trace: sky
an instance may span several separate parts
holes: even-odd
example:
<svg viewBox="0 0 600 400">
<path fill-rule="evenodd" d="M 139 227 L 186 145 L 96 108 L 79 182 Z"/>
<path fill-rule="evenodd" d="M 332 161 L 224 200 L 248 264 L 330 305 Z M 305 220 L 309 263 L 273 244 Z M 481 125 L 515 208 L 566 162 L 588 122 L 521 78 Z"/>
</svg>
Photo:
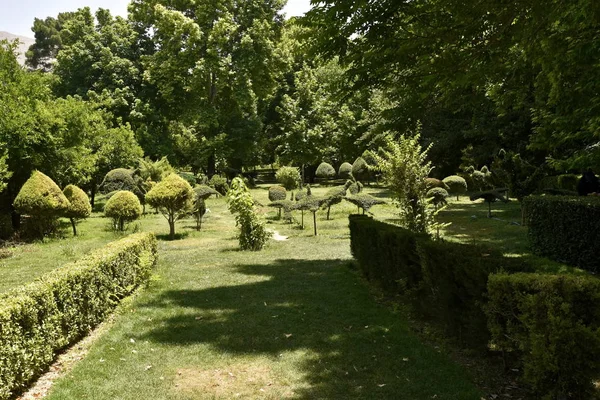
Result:
<svg viewBox="0 0 600 400">
<path fill-rule="evenodd" d="M 31 28 L 35 17 L 44 19 L 48 16 L 56 17 L 59 12 L 70 11 L 74 11 L 79 8 L 89 6 L 93 11 L 99 8 L 105 8 L 110 10 L 113 15 L 117 15 L 126 16 L 129 0 L 14 0 L 0 0 L 0 31 L 4 31 L 18 35 L 33 38 Z M 288 17 L 301 15 L 310 9 L 310 0 L 288 0 L 288 5 L 283 9 Z"/>
</svg>

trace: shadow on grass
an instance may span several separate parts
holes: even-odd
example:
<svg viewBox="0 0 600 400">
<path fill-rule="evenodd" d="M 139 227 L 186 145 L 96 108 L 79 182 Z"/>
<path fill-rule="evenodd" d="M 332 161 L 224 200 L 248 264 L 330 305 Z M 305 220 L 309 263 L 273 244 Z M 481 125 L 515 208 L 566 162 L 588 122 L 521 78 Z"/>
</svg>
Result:
<svg viewBox="0 0 600 400">
<path fill-rule="evenodd" d="M 177 233 L 174 235 L 174 239 L 171 239 L 169 234 L 157 234 L 156 236 L 158 240 L 168 241 L 184 239 L 188 237 L 190 234 L 189 230 L 185 232 L 181 233 Z"/>
<path fill-rule="evenodd" d="M 480 399 L 479 393 L 465 378 L 464 372 L 433 349 L 422 344 L 408 329 L 404 319 L 376 302 L 367 288 L 348 267 L 348 261 L 330 260 L 281 260 L 268 265 L 239 265 L 233 269 L 238 274 L 260 276 L 268 279 L 257 282 L 199 290 L 170 290 L 144 306 L 156 308 L 180 307 L 191 310 L 165 320 L 145 337 L 146 340 L 180 346 L 204 343 L 229 354 L 270 356 L 273 364 L 289 362 L 299 369 L 305 384 L 293 394 L 296 399 L 328 398 L 429 399 L 443 394 L 443 398 Z M 291 351 L 301 351 L 305 355 L 298 361 L 289 361 Z"/>
</svg>

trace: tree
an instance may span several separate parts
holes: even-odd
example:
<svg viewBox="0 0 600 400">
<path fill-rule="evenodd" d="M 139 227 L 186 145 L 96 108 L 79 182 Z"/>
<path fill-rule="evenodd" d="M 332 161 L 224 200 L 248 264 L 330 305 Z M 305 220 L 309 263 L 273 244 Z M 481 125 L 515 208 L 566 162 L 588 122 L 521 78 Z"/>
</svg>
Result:
<svg viewBox="0 0 600 400">
<path fill-rule="evenodd" d="M 240 246 L 242 250 L 260 251 L 266 243 L 270 235 L 266 230 L 263 222 L 259 219 L 254 210 L 254 201 L 242 179 L 238 177 L 233 179 L 230 190 L 228 193 L 228 207 L 231 213 L 235 215 L 236 225 L 240 229 L 240 233 L 238 237 Z"/>
<path fill-rule="evenodd" d="M 169 235 L 171 240 L 175 240 L 175 222 L 180 219 L 191 213 L 193 209 L 195 193 L 187 181 L 173 173 L 169 175 L 151 189 L 146 195 L 146 202 L 160 211 L 167 220 L 169 224 L 170 231 Z"/>
<path fill-rule="evenodd" d="M 284 166 L 286 167 L 282 167 L 277 171 L 275 176 L 277 181 L 288 191 L 292 191 L 291 198 L 293 198 L 293 191 L 299 186 L 301 178 L 300 173 L 297 168 Z"/>
<path fill-rule="evenodd" d="M 114 193 L 106 203 L 104 208 L 104 212 L 106 216 L 113 219 L 113 226 L 120 231 L 124 231 L 126 223 L 136 220 L 142 215 L 142 207 L 138 198 L 135 194 L 129 191 L 124 190 Z"/>
<path fill-rule="evenodd" d="M 88 197 L 86 193 L 78 187 L 74 185 L 68 185 L 63 191 L 63 193 L 69 202 L 69 206 L 64 215 L 65 217 L 69 218 L 72 225 L 73 235 L 76 236 L 77 232 L 76 225 L 79 220 L 87 218 L 91 214 L 92 208 Z"/>
</svg>

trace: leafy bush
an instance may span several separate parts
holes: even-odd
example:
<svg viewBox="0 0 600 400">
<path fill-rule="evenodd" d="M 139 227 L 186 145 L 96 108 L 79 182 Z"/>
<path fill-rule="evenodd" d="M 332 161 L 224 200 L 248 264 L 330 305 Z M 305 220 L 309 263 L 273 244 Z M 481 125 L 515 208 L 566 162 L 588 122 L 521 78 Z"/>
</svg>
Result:
<svg viewBox="0 0 600 400">
<path fill-rule="evenodd" d="M 118 168 L 108 172 L 100 186 L 100 192 L 104 194 L 117 191 L 129 191 L 137 195 L 138 190 L 138 186 L 137 186 L 133 176 L 133 170 L 126 169 L 122 168 Z"/>
<path fill-rule="evenodd" d="M 320 178 L 329 179 L 335 178 L 336 172 L 332 165 L 328 163 L 324 162 L 322 162 L 317 168 L 316 172 L 316 176 Z"/>
<path fill-rule="evenodd" d="M 364 187 L 362 183 L 358 181 L 353 182 L 351 181 L 347 181 L 346 185 L 347 185 L 348 190 L 352 195 L 356 195 L 363 191 L 363 187 Z"/>
<path fill-rule="evenodd" d="M 347 190 L 346 186 L 339 186 L 333 188 L 329 190 L 324 197 L 324 201 L 323 206 L 327 208 L 327 220 L 330 220 L 330 210 L 332 206 L 340 203 L 346 194 Z"/>
<path fill-rule="evenodd" d="M 564 174 L 558 176 L 558 188 L 564 190 L 575 191 L 577 190 L 577 186 L 580 178 L 578 175 L 572 174 Z"/>
<path fill-rule="evenodd" d="M 282 186 L 276 185 L 270 187 L 268 193 L 268 197 L 270 201 L 272 201 L 285 200 L 287 196 L 286 191 L 286 189 Z"/>
<path fill-rule="evenodd" d="M 286 190 L 291 191 L 297 188 L 301 179 L 300 173 L 298 169 L 293 167 L 281 167 L 276 173 L 276 179 Z"/>
<path fill-rule="evenodd" d="M 113 226 L 120 231 L 124 231 L 126 223 L 130 222 L 139 218 L 142 212 L 142 207 L 139 200 L 135 194 L 129 191 L 118 191 L 107 201 L 104 208 L 104 212 L 106 216 L 113 219 Z"/>
<path fill-rule="evenodd" d="M 58 217 L 64 215 L 69 206 L 69 201 L 54 181 L 44 174 L 35 170 L 31 176 L 22 187 L 15 199 L 13 204 L 17 212 L 31 216 L 30 223 L 33 227 L 36 234 L 42 236 L 53 230 Z"/>
<path fill-rule="evenodd" d="M 148 157 L 139 159 L 138 172 L 143 181 L 149 180 L 153 182 L 159 182 L 165 177 L 174 172 L 174 168 L 170 164 L 166 156 L 157 161 L 153 161 Z"/>
<path fill-rule="evenodd" d="M 317 224 L 316 213 L 320 208 L 326 201 L 325 198 L 312 195 L 311 190 L 309 185 L 307 185 L 307 194 L 299 201 L 297 203 L 295 208 L 302 211 L 302 220 L 301 225 L 304 229 L 304 224 L 303 211 L 307 210 L 313 213 L 313 217 L 314 235 L 317 236 Z"/>
<path fill-rule="evenodd" d="M 463 177 L 456 175 L 452 175 L 443 179 L 443 183 L 447 186 L 451 194 L 456 194 L 457 200 L 459 200 L 459 194 L 467 192 L 468 188 L 467 182 Z"/>
<path fill-rule="evenodd" d="M 434 178 L 426 178 L 425 180 L 427 189 L 437 188 L 441 188 L 447 190 L 448 186 L 442 181 L 438 179 Z"/>
<path fill-rule="evenodd" d="M 528 227 L 528 237 L 533 251 L 537 254 L 547 256 L 555 260 L 596 272 L 599 271 L 600 261 L 600 231 L 597 226 L 600 219 L 600 198 L 593 196 L 576 197 L 558 196 L 528 196 L 523 201 L 523 207 Z"/>
<path fill-rule="evenodd" d="M 471 201 L 482 199 L 488 204 L 488 218 L 492 218 L 491 204 L 495 202 L 500 201 L 507 203 L 509 200 L 506 194 L 506 189 L 500 188 L 499 189 L 482 192 L 472 194 L 470 197 Z"/>
<path fill-rule="evenodd" d="M 368 194 L 357 194 L 353 195 L 344 197 L 344 199 L 357 206 L 358 208 L 363 210 L 363 214 L 369 211 L 373 206 L 386 203 L 382 200 Z"/>
<path fill-rule="evenodd" d="M 340 165 L 340 166 L 338 170 L 338 174 L 339 178 L 344 179 L 350 179 L 352 176 L 352 164 L 348 163 L 349 162 L 345 162 Z"/>
<path fill-rule="evenodd" d="M 193 215 L 196 222 L 196 228 L 197 230 L 201 230 L 203 217 L 206 213 L 207 209 L 204 197 L 201 197 L 197 196 L 194 202 L 194 206 L 192 211 L 192 215 Z"/>
<path fill-rule="evenodd" d="M 290 220 L 291 222 L 292 217 L 291 212 L 296 209 L 297 204 L 290 200 L 285 199 L 283 200 L 277 200 L 272 202 L 267 205 L 270 207 L 277 208 L 279 212 L 279 218 L 281 218 L 281 212 L 283 209 L 285 219 Z"/>
<path fill-rule="evenodd" d="M 209 186 L 203 185 L 200 186 L 194 189 L 195 194 L 197 198 L 201 198 L 205 200 L 209 198 L 212 195 L 218 195 L 219 193 L 214 189 Z"/>
<path fill-rule="evenodd" d="M 368 180 L 369 176 L 369 166 L 363 157 L 358 157 L 354 162 L 352 166 L 352 175 L 355 179 L 360 180 Z"/>
<path fill-rule="evenodd" d="M 254 210 L 254 201 L 242 179 L 238 177 L 233 179 L 231 188 L 228 194 L 228 206 L 231 213 L 235 214 L 236 224 L 240 228 L 240 233 L 238 237 L 240 246 L 242 250 L 258 251 L 262 249 L 270 236 L 265 227 L 263 222 L 259 219 Z"/>
<path fill-rule="evenodd" d="M 0 296 L 0 399 L 12 398 L 50 366 L 58 352 L 77 341 L 105 319 L 122 298 L 130 294 L 141 284 L 147 281 L 157 258 L 156 238 L 151 234 L 145 233 L 132 235 L 101 248 L 74 263 L 55 270 L 38 281 L 23 287 L 17 288 Z"/>
<path fill-rule="evenodd" d="M 189 183 L 176 174 L 172 174 L 166 177 L 149 191 L 146 196 L 147 203 L 159 210 L 167 220 L 170 228 L 170 238 L 172 241 L 175 237 L 175 222 L 180 219 L 191 213 L 193 209 L 195 194 Z"/>
<path fill-rule="evenodd" d="M 229 186 L 226 178 L 219 175 L 213 175 L 209 182 L 209 186 L 215 189 L 219 194 L 223 196 L 227 195 L 228 189 L 229 191 Z"/>
<path fill-rule="evenodd" d="M 87 195 L 82 189 L 74 185 L 68 185 L 63 192 L 69 202 L 69 206 L 64 216 L 70 219 L 72 225 L 74 237 L 77 235 L 76 224 L 79 220 L 87 218 L 91 213 L 92 209 L 91 204 Z"/>
<path fill-rule="evenodd" d="M 194 174 L 189 172 L 178 172 L 177 175 L 179 176 L 190 184 L 191 188 L 195 186 L 197 182 L 196 178 Z"/>
<path fill-rule="evenodd" d="M 426 195 L 430 200 L 436 207 L 442 206 L 447 204 L 446 198 L 450 195 L 448 193 L 445 189 L 437 187 L 436 187 L 428 190 Z"/>
<path fill-rule="evenodd" d="M 497 274 L 490 277 L 488 284 L 488 292 L 489 302 L 486 308 L 489 320 L 488 325 L 492 335 L 493 343 L 499 350 L 508 353 L 516 353 L 521 360 L 525 379 L 533 386 L 537 398 L 550 399 L 584 399 L 593 398 L 594 388 L 593 383 L 600 374 L 600 364 L 597 360 L 600 356 L 600 279 L 587 275 Z"/>
</svg>

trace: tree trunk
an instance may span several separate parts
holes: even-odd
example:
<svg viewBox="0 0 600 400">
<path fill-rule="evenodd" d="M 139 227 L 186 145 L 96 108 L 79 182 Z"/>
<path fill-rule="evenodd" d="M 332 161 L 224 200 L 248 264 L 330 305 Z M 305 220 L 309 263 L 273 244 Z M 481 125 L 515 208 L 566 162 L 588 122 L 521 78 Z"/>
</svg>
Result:
<svg viewBox="0 0 600 400">
<path fill-rule="evenodd" d="M 491 206 L 491 202 L 488 202 L 488 218 L 492 218 Z"/>
<path fill-rule="evenodd" d="M 175 238 L 175 222 L 173 218 L 169 218 L 168 223 L 169 221 L 170 232 L 169 234 L 170 240 L 174 240 Z"/>
<path fill-rule="evenodd" d="M 124 231 L 124 222 L 125 222 L 123 218 L 120 218 L 119 221 L 119 229 L 121 232 Z"/>
<path fill-rule="evenodd" d="M 303 188 L 305 177 L 305 166 L 303 163 L 301 166 L 301 176 L 300 189 L 304 189 Z"/>
<path fill-rule="evenodd" d="M 316 216 L 316 212 L 313 212 L 313 219 L 314 231 L 314 235 L 317 236 L 317 227 Z"/>
<path fill-rule="evenodd" d="M 301 210 L 301 228 L 304 229 L 304 210 Z"/>
<path fill-rule="evenodd" d="M 208 157 L 207 164 L 207 175 L 209 179 L 216 173 L 216 161 L 214 152 Z"/>
<path fill-rule="evenodd" d="M 327 220 L 330 220 L 330 210 L 331 206 L 328 206 L 327 215 Z"/>
<path fill-rule="evenodd" d="M 97 187 L 95 180 L 92 183 L 91 189 L 90 192 L 90 202 L 92 209 L 93 209 L 95 202 L 95 198 Z"/>
<path fill-rule="evenodd" d="M 75 219 L 74 218 L 70 218 L 70 221 L 72 225 L 73 231 L 73 235 L 76 236 L 77 236 L 76 223 Z"/>
</svg>

